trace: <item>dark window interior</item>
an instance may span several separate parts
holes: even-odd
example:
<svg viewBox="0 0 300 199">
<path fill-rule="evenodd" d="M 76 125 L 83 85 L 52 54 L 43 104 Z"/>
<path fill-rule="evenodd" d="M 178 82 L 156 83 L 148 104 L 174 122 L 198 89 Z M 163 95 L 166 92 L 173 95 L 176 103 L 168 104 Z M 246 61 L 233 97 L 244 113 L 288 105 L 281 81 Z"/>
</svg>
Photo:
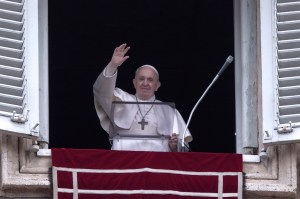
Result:
<svg viewBox="0 0 300 199">
<path fill-rule="evenodd" d="M 234 55 L 233 1 L 218 0 L 214 1 L 184 0 L 95 0 L 91 1 L 75 0 L 65 0 L 63 1 L 49 1 L 49 35 L 50 133 L 50 148 L 75 148 L 110 149 L 107 133 L 102 130 L 94 108 L 92 86 L 98 75 L 110 60 L 114 48 L 122 43 L 127 43 L 132 48 L 128 53 L 130 57 L 120 69 L 118 75 L 117 86 L 134 94 L 132 82 L 135 69 L 142 64 L 151 64 L 159 70 L 162 85 L 156 95 L 159 100 L 175 103 L 186 122 L 192 109 L 200 97 L 211 82 L 229 55 Z M 190 123 L 189 128 L 195 140 L 190 145 L 192 152 L 214 152 L 235 153 L 235 114 L 234 79 L 234 64 L 233 62 L 212 87 L 197 108 Z"/>
</svg>

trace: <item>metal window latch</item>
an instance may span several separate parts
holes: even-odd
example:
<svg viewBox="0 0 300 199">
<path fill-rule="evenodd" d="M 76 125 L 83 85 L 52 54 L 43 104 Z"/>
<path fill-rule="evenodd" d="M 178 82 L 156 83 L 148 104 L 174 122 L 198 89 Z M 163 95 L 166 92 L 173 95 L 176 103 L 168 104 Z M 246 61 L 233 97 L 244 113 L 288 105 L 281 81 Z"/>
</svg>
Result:
<svg viewBox="0 0 300 199">
<path fill-rule="evenodd" d="M 291 133 L 293 130 L 292 122 L 291 121 L 287 124 L 281 124 L 277 126 L 277 131 L 280 135 L 281 134 Z"/>
<path fill-rule="evenodd" d="M 21 114 L 16 114 L 16 111 L 13 111 L 13 115 L 11 117 L 11 121 L 19 123 L 25 123 L 27 121 L 28 115 L 29 110 L 28 109 L 25 116 Z"/>
<path fill-rule="evenodd" d="M 40 132 L 37 130 L 37 128 L 39 125 L 39 123 L 35 123 L 35 125 L 31 127 L 33 128 L 30 129 L 31 133 L 34 133 L 35 134 Z"/>
<path fill-rule="evenodd" d="M 264 137 L 263 135 L 264 139 L 264 140 L 268 140 L 272 139 L 272 136 L 268 130 L 265 130 L 264 133 Z"/>
</svg>

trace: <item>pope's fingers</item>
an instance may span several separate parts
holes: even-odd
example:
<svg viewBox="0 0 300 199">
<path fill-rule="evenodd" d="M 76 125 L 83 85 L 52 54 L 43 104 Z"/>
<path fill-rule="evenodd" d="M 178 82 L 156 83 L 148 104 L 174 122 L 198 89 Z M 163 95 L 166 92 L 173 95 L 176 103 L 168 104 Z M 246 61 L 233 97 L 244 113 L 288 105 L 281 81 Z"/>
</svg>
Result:
<svg viewBox="0 0 300 199">
<path fill-rule="evenodd" d="M 125 51 L 123 50 L 125 49 L 127 44 L 125 42 L 123 45 L 122 43 L 119 47 L 121 51 Z"/>
<path fill-rule="evenodd" d="M 121 56 L 119 55 L 125 56 L 125 54 L 129 51 L 130 47 L 129 46 L 125 48 L 126 44 L 122 44 L 121 46 L 115 48 L 114 53 L 114 55 Z"/>
<path fill-rule="evenodd" d="M 129 46 L 125 48 L 123 52 L 125 54 L 129 51 L 130 47 Z"/>
<path fill-rule="evenodd" d="M 129 57 L 130 56 L 125 56 L 123 59 L 122 63 L 126 61 Z"/>
<path fill-rule="evenodd" d="M 124 48 L 124 44 L 119 45 L 121 46 L 116 47 L 114 51 L 117 52 L 118 51 L 122 51 Z"/>
<path fill-rule="evenodd" d="M 179 140 L 176 139 L 172 140 L 172 143 L 177 143 L 178 141 Z"/>
<path fill-rule="evenodd" d="M 169 142 L 169 143 L 173 143 L 174 144 L 178 142 L 178 141 L 177 137 L 172 138 L 174 137 L 172 137 Z"/>
</svg>

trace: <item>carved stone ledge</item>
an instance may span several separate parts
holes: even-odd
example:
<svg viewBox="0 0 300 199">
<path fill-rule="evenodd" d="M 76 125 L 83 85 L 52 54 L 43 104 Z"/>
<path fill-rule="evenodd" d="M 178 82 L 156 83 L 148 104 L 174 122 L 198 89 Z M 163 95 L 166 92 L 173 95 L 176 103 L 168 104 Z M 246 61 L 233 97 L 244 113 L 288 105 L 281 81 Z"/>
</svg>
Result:
<svg viewBox="0 0 300 199">
<path fill-rule="evenodd" d="M 32 141 L 26 139 L 8 135 L 0 134 L 1 164 L 1 189 L 0 196 L 13 197 L 32 197 L 51 198 L 52 192 L 51 172 L 49 168 L 51 168 L 51 159 L 48 157 L 43 157 L 41 158 L 36 156 L 35 153 L 31 153 L 28 149 L 28 145 Z"/>
<path fill-rule="evenodd" d="M 297 198 L 297 150 L 295 144 L 290 144 L 288 145 L 281 145 L 268 148 L 268 153 L 269 163 L 267 167 L 261 163 L 248 163 L 244 164 L 245 179 L 244 184 L 244 194 L 245 198 L 262 198 L 260 197 L 269 198 Z"/>
</svg>

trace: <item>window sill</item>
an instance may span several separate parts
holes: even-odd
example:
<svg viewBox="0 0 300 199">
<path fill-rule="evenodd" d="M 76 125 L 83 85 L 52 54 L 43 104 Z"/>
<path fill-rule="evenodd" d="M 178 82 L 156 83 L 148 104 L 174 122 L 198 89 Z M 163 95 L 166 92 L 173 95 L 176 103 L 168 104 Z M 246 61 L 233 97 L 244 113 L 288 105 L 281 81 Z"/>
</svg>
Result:
<svg viewBox="0 0 300 199">
<path fill-rule="evenodd" d="M 259 163 L 260 161 L 260 156 L 258 155 L 243 155 L 243 162 L 246 163 Z M 51 149 L 41 149 L 37 152 L 37 156 L 40 157 L 51 157 Z"/>
</svg>

